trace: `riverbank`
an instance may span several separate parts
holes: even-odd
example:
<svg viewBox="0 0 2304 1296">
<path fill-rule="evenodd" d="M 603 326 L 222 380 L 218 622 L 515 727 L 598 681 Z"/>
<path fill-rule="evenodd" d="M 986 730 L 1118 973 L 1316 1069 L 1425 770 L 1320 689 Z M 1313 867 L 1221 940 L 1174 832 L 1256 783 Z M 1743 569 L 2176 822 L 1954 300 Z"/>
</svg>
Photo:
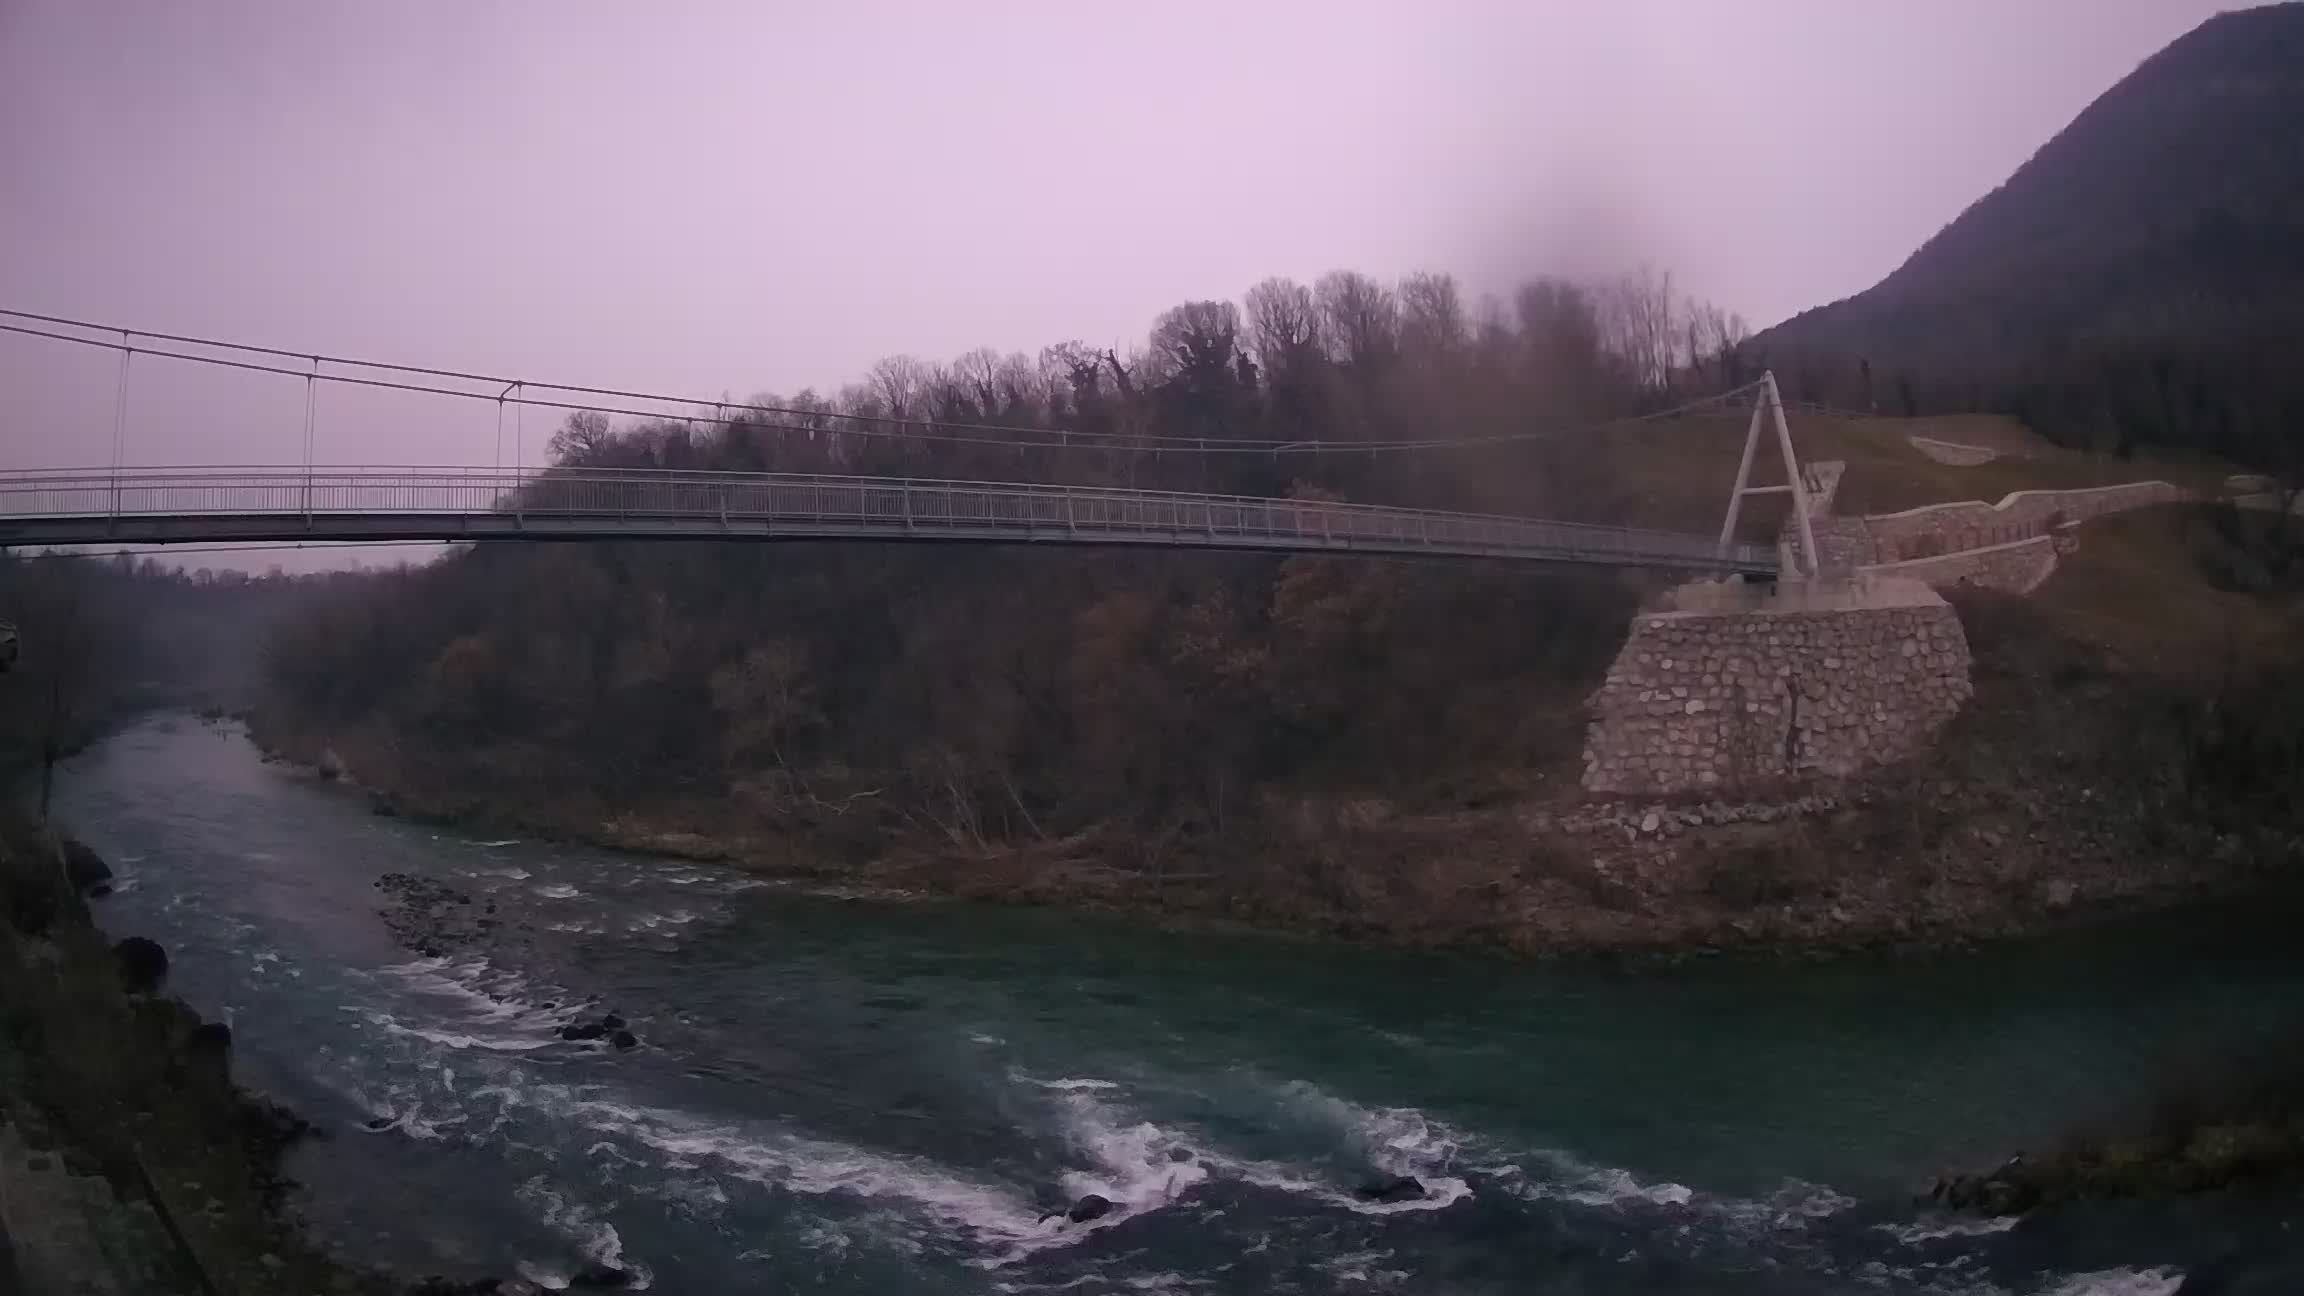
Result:
<svg viewBox="0 0 2304 1296">
<path fill-rule="evenodd" d="M 14 820 L 0 820 L 0 1289 L 118 1293 L 230 1291 L 255 1296 L 386 1296 L 411 1290 L 444 1293 L 463 1288 L 410 1286 L 392 1276 L 339 1264 L 307 1238 L 286 1206 L 290 1183 L 280 1168 L 290 1146 L 315 1132 L 290 1111 L 238 1087 L 231 1078 L 232 1031 L 163 993 L 166 954 L 150 942 L 126 941 L 115 949 L 95 926 L 56 841 Z"/>
<path fill-rule="evenodd" d="M 1993 1169 L 1979 1173 L 1947 1173 L 1931 1186 L 1928 1199 L 1951 1209 L 2005 1217 L 2076 1203 L 2165 1198 L 2201 1194 L 2291 1194 L 2304 1179 L 2304 1036 L 2290 1035 L 2271 1039 L 2229 1057 L 2192 1057 L 2165 1079 L 2159 1091 L 2136 1112 L 2080 1125 L 2034 1153 L 2016 1153 Z M 2304 912 L 2290 896 L 2289 913 Z"/>
<path fill-rule="evenodd" d="M 1527 956 L 1698 957 L 1731 950 L 1804 957 L 1875 948 L 1926 948 L 2008 936 L 2248 887 L 2287 875 L 2304 856 L 2304 839 L 2285 815 L 2231 816 L 2195 787 L 2198 692 L 2121 666 L 2104 651 L 2060 632 L 2018 600 L 1976 596 L 1958 602 L 1975 660 L 1976 697 L 1923 758 L 1864 780 L 1717 801 L 1589 801 L 1567 764 L 1509 772 L 1451 795 L 1262 789 L 1222 825 L 1189 824 L 1161 834 L 1104 822 L 1063 836 L 971 832 L 891 804 L 873 788 L 682 796 L 629 805 L 490 777 L 517 762 L 506 751 L 434 752 L 376 723 L 322 734 L 259 715 L 252 735 L 280 758 L 343 768 L 387 814 L 654 855 L 724 861 L 760 874 L 873 896 L 929 895 L 1231 922 L 1403 945 L 1460 946 Z"/>
</svg>

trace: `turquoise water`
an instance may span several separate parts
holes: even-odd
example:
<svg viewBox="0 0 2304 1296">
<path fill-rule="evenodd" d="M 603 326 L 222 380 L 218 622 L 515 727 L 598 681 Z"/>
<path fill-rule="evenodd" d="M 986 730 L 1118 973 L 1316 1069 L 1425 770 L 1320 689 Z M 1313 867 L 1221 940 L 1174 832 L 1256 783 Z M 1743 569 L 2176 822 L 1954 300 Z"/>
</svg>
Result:
<svg viewBox="0 0 2304 1296">
<path fill-rule="evenodd" d="M 727 869 L 480 836 L 369 816 L 357 795 L 262 761 L 233 729 L 162 717 L 77 760 L 61 788 L 61 815 L 124 875 L 102 921 L 170 948 L 175 991 L 235 1024 L 239 1072 L 330 1132 L 295 1155 L 306 1215 L 341 1250 L 419 1272 L 518 1275 L 547 1288 L 594 1260 L 667 1292 L 1755 1292 L 2164 1293 L 2179 1290 L 2263 1290 L 2297 1260 L 2279 1201 L 2077 1211 L 2007 1227 L 1931 1216 L 1910 1199 L 1939 1168 L 1983 1166 L 2084 1118 L 2133 1108 L 2172 1065 L 2292 1031 L 2304 1015 L 2304 961 L 2261 907 L 2163 917 L 1972 954 L 1801 967 L 1714 962 L 1666 971 L 1617 972 L 1420 955 L 1266 936 L 1162 932 L 1122 917 L 810 897 Z M 377 916 L 387 871 L 437 878 L 495 906 L 501 926 L 483 942 L 428 960 L 396 945 Z M 613 1007 L 644 1041 L 630 1053 L 556 1038 L 557 1025 Z M 1377 1206 L 1353 1191 L 1376 1174 L 1416 1175 L 1424 1199 Z M 1087 1227 L 1039 1218 L 1090 1191 L 1121 1208 Z"/>
</svg>

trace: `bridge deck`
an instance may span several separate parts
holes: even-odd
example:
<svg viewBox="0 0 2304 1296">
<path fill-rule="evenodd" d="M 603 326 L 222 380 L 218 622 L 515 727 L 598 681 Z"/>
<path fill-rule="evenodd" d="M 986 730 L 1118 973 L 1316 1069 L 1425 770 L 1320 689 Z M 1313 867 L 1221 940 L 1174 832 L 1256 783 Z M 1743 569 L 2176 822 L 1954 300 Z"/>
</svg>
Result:
<svg viewBox="0 0 2304 1296">
<path fill-rule="evenodd" d="M 0 473 L 0 546 L 265 541 L 390 541 L 697 538 L 1083 544 L 1480 557 L 1773 575 L 1779 564 L 1773 547 L 1738 544 L 1722 550 L 1711 537 L 1639 529 L 1354 504 L 1086 487 L 798 475 L 585 470 L 525 471 L 367 467 L 318 469 L 192 468 Z"/>
</svg>

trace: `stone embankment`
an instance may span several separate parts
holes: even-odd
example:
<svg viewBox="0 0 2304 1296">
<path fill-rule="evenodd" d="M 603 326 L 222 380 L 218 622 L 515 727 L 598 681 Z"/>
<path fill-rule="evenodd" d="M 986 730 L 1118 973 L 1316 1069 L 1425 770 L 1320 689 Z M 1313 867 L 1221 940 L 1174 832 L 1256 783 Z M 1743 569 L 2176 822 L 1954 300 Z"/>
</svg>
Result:
<svg viewBox="0 0 2304 1296">
<path fill-rule="evenodd" d="M 2113 513 L 2156 505 L 2186 502 L 2200 498 L 2196 493 L 2164 481 L 2145 481 L 2095 488 L 2014 492 L 1994 504 L 1972 501 L 1925 506 L 1890 514 L 1870 515 L 1852 520 L 1861 523 L 1864 547 L 1857 566 L 1898 562 L 2047 537 L 2058 527 Z"/>
<path fill-rule="evenodd" d="M 1907 437 L 1908 443 L 1918 452 L 1932 461 L 1950 466 L 1973 467 L 1989 463 L 2002 457 L 2002 452 L 1992 448 L 1947 441 L 1914 435 Z"/>
<path fill-rule="evenodd" d="M 1815 776 L 1846 777 L 1901 759 L 1923 746 L 1970 696 L 1968 648 L 1957 616 L 1941 598 L 1916 581 L 1878 580 L 1786 585 L 1769 592 L 1738 584 L 1685 586 L 1665 609 L 1640 614 L 1595 699 L 1584 757 L 1586 791 L 1608 794 L 1671 795 L 1775 784 Z"/>
<path fill-rule="evenodd" d="M 1840 795 L 1820 792 L 1791 798 L 1746 800 L 1719 799 L 1683 805 L 1668 805 L 1634 800 L 1594 802 L 1561 809 L 1538 806 L 1521 813 L 1522 826 L 1533 835 L 1589 836 L 1598 835 L 1631 839 L 1676 837 L 1690 830 L 1742 824 L 1773 824 L 1836 811 L 1844 804 Z"/>
<path fill-rule="evenodd" d="M 1661 608 L 1641 613 L 1592 705 L 1582 784 L 1592 793 L 1670 796 L 1859 774 L 1902 759 L 1922 749 L 1971 696 L 1968 648 L 1956 614 L 1932 591 L 1964 585 L 2027 594 L 2052 575 L 2059 554 L 2072 550 L 2079 521 L 2113 512 L 2198 497 L 2162 480 L 2074 490 L 2016 492 L 1993 504 L 1970 500 L 1864 517 L 1834 512 L 1845 464 L 1820 460 L 1801 470 L 1822 577 L 1761 593 L 1742 586 L 1699 583 L 1673 591 Z M 1803 540 L 1788 521 L 1779 540 L 1789 569 L 1802 565 Z"/>
<path fill-rule="evenodd" d="M 2054 572 L 2058 555 L 2071 552 L 2074 527 L 2087 519 L 2137 508 L 2200 499 L 2199 494 L 2157 479 L 2089 489 L 2015 491 L 1994 504 L 1976 500 L 1930 505 L 1888 514 L 1842 515 L 1834 511 L 1844 463 L 1818 460 L 1802 468 L 1822 572 L 1910 578 L 1939 589 L 1967 586 L 2020 594 L 2031 593 Z M 1941 463 L 1983 463 L 1999 455 L 1990 449 L 1913 438 L 1913 445 Z M 1789 567 L 1803 551 L 1796 529 L 1788 520 L 1778 538 Z M 2238 501 L 2240 489 L 2236 478 L 2231 492 Z M 1965 461 L 1957 451 L 1974 452 Z"/>
</svg>

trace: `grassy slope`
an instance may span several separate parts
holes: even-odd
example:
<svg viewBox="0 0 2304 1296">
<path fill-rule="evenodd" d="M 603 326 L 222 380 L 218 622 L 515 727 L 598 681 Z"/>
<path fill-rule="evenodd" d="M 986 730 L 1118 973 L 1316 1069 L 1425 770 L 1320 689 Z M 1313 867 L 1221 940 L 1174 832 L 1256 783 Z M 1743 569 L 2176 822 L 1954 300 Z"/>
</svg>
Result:
<svg viewBox="0 0 2304 1296">
<path fill-rule="evenodd" d="M 1840 417 L 1795 413 L 1789 420 L 1796 452 L 1803 462 L 1837 460 L 1847 464 L 1836 510 L 1844 514 L 1883 513 L 1940 503 L 1974 500 L 1993 502 L 2016 490 L 2081 488 L 2162 479 L 2204 491 L 2217 490 L 2230 466 L 2202 459 L 2144 457 L 2122 460 L 2050 447 L 2010 418 L 1984 415 L 1913 419 Z M 1717 527 L 1743 449 L 1745 416 L 1711 415 L 1630 426 L 1607 433 L 1572 495 L 1571 509 L 1578 518 L 1685 530 Z M 1908 438 L 1914 434 L 2017 451 L 2010 457 L 1972 468 L 1941 464 L 1914 449 Z M 1786 502 L 1776 495 L 1749 498 L 1738 531 L 1745 540 L 1770 541 L 1786 514 Z M 1753 485 L 1781 484 L 1785 476 L 1771 437 L 1754 463 Z"/>
<path fill-rule="evenodd" d="M 2078 553 L 2067 556 L 2033 599 L 2050 621 L 2069 634 L 2107 649 L 2121 667 L 2173 680 L 2212 685 L 2227 676 L 2283 661 L 2304 625 L 2294 598 L 2248 591 L 2223 575 L 2245 573 L 2250 562 L 2206 506 L 2178 506 L 2139 510 L 2092 521 L 2083 528 Z"/>
</svg>

